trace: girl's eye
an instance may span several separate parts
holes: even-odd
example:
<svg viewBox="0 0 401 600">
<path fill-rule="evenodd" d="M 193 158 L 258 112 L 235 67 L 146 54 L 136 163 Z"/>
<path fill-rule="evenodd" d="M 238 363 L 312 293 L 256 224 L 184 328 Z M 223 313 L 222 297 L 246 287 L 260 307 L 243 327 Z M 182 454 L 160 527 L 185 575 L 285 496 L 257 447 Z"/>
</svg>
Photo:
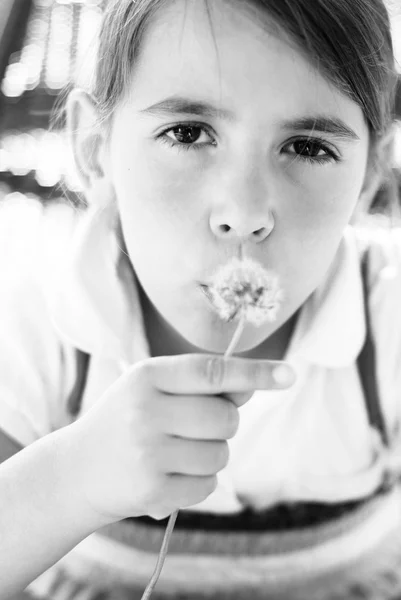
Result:
<svg viewBox="0 0 401 600">
<path fill-rule="evenodd" d="M 304 139 L 299 139 L 292 142 L 286 146 L 287 150 L 292 148 L 292 150 L 287 152 L 290 155 L 294 156 L 300 160 L 305 160 L 314 163 L 325 163 L 333 160 L 337 162 L 340 160 L 333 150 L 330 149 L 322 140 L 306 138 Z"/>
<path fill-rule="evenodd" d="M 163 131 L 158 137 L 161 141 L 170 145 L 171 146 L 175 146 L 186 150 L 193 149 L 199 149 L 207 145 L 215 145 L 215 141 L 211 135 L 204 126 L 196 124 L 180 124 Z"/>
</svg>

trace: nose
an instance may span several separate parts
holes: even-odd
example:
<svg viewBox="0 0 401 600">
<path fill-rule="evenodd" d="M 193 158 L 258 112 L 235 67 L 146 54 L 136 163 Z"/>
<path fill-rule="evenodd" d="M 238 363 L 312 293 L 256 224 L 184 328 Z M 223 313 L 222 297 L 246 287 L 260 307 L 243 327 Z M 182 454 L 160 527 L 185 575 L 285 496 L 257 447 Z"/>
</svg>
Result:
<svg viewBox="0 0 401 600">
<path fill-rule="evenodd" d="M 236 156 L 219 165 L 218 176 L 213 182 L 213 191 L 209 197 L 211 210 L 209 218 L 209 226 L 214 236 L 219 240 L 234 243 L 261 243 L 270 235 L 275 226 L 275 204 L 274 199 L 279 191 L 275 187 L 275 174 L 267 168 L 266 161 L 260 159 L 259 152 L 245 152 L 241 150 Z"/>
<path fill-rule="evenodd" d="M 269 209 L 264 209 L 260 214 L 251 214 L 251 210 L 245 211 L 235 211 L 233 206 L 231 210 L 226 208 L 223 215 L 212 215 L 210 222 L 210 226 L 213 233 L 216 237 L 222 240 L 247 242 L 252 243 L 259 243 L 265 240 L 273 230 L 275 223 L 273 212 Z"/>
</svg>

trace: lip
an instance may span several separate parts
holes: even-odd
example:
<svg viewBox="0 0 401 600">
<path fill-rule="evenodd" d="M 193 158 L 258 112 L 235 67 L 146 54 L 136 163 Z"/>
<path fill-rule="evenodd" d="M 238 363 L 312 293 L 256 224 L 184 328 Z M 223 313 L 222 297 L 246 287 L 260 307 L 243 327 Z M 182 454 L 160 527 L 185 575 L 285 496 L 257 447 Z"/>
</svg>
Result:
<svg viewBox="0 0 401 600">
<path fill-rule="evenodd" d="M 216 316 L 216 309 L 214 305 L 212 297 L 209 286 L 205 284 L 201 283 L 198 283 L 199 287 L 202 294 L 207 302 L 207 307 L 212 314 Z"/>
<path fill-rule="evenodd" d="M 199 282 L 198 284 L 201 289 L 206 293 L 209 291 L 209 286 L 206 284 Z"/>
<path fill-rule="evenodd" d="M 209 286 L 205 284 L 199 283 L 199 286 L 202 292 L 205 296 L 210 303 L 212 300 L 212 299 Z"/>
</svg>

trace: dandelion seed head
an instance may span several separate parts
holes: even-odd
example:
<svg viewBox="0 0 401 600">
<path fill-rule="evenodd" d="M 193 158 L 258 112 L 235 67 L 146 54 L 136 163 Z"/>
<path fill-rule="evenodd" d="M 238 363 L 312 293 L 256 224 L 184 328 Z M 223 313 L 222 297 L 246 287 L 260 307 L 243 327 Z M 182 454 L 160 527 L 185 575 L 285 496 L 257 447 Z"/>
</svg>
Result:
<svg viewBox="0 0 401 600">
<path fill-rule="evenodd" d="M 208 297 L 221 319 L 227 322 L 245 316 L 245 320 L 257 326 L 276 320 L 278 311 L 283 298 L 283 293 L 279 285 L 278 277 L 267 270 L 254 260 L 246 258 L 242 259 L 234 258 L 217 270 L 208 289 Z"/>
</svg>

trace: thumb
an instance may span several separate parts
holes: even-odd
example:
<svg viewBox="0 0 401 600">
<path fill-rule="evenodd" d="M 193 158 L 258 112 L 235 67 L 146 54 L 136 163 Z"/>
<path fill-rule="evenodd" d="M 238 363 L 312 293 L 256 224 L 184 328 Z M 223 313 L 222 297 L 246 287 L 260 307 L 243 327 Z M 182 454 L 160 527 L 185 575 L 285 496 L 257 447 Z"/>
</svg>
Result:
<svg viewBox="0 0 401 600">
<path fill-rule="evenodd" d="M 251 399 L 254 393 L 254 391 L 245 391 L 247 392 L 229 393 L 222 394 L 222 398 L 223 397 L 232 402 L 238 407 L 242 406 L 243 405 Z"/>
</svg>

